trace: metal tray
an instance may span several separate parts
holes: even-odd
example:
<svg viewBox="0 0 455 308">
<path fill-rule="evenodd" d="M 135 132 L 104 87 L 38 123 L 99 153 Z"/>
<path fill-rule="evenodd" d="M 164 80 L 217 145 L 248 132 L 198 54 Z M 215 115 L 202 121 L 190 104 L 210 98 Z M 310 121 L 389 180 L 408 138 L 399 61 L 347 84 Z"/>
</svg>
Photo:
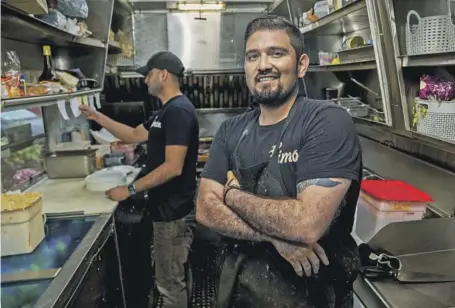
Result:
<svg viewBox="0 0 455 308">
<path fill-rule="evenodd" d="M 354 63 L 358 62 L 371 61 L 375 60 L 375 58 L 374 49 L 372 45 L 366 45 L 368 46 L 363 46 L 361 47 L 343 50 L 337 52 L 340 60 L 340 63 Z"/>
<path fill-rule="evenodd" d="M 80 150 L 56 152 L 47 153 L 45 157 L 45 165 L 49 178 L 82 178 L 87 176 L 94 172 L 96 167 L 96 149 L 89 149 L 85 150 Z"/>
</svg>

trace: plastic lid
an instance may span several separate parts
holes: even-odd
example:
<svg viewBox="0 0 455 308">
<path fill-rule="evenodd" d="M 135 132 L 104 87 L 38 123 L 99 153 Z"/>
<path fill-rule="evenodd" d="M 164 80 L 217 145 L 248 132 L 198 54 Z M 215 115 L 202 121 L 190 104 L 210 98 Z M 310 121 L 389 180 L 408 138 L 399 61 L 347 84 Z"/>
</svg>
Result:
<svg viewBox="0 0 455 308">
<path fill-rule="evenodd" d="M 412 186 L 405 182 L 397 180 L 363 180 L 361 186 L 362 191 L 375 198 L 380 200 L 389 201 L 417 202 L 433 202 L 434 200 L 426 193 Z"/>
</svg>

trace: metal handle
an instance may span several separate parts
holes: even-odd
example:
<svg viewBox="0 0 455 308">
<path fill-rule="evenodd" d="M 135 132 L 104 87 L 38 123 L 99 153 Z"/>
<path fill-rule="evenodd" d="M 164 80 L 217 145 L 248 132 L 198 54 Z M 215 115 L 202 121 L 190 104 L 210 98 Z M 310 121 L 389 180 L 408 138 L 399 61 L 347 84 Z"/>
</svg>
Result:
<svg viewBox="0 0 455 308">
<path fill-rule="evenodd" d="M 410 19 L 411 15 L 414 15 L 416 17 L 418 21 L 417 26 L 419 27 L 421 22 L 421 18 L 419 14 L 415 11 L 414 10 L 410 10 L 407 15 L 407 25 L 411 34 L 414 34 L 411 29 Z M 418 27 L 416 31 L 417 33 L 418 29 Z M 447 0 L 450 1 L 452 0 Z"/>
<path fill-rule="evenodd" d="M 448 0 L 448 11 L 450 22 L 453 23 L 451 24 L 455 26 L 454 19 L 451 9 L 451 2 L 455 3 L 455 0 Z"/>
<path fill-rule="evenodd" d="M 385 278 L 386 279 L 394 278 L 397 274 L 392 270 L 391 270 L 380 268 L 376 266 L 367 266 L 362 268 L 361 267 L 361 272 L 366 278 L 375 279 Z"/>
</svg>

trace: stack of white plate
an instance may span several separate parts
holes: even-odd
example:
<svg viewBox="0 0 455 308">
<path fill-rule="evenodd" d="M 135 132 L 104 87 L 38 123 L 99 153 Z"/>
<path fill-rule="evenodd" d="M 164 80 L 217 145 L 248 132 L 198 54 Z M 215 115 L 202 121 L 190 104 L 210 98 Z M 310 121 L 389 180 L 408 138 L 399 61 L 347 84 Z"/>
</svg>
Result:
<svg viewBox="0 0 455 308">
<path fill-rule="evenodd" d="M 127 185 L 127 175 L 125 171 L 117 169 L 110 168 L 106 168 L 96 172 L 90 175 L 85 178 L 85 184 L 87 189 L 91 191 L 105 191 L 118 186 Z"/>
</svg>

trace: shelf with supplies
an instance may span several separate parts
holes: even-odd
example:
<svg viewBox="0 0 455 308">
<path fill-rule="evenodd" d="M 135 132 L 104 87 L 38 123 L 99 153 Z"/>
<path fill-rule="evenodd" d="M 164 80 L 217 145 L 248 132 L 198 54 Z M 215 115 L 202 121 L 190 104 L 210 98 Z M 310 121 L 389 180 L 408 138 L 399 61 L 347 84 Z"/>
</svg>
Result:
<svg viewBox="0 0 455 308">
<path fill-rule="evenodd" d="M 122 53 L 122 49 L 120 43 L 119 43 L 115 41 L 109 41 L 108 46 L 109 55 L 110 54 L 118 54 Z"/>
<path fill-rule="evenodd" d="M 9 6 L 2 1 L 1 5 L 2 11 L 2 37 L 36 44 L 51 43 L 56 46 L 65 47 L 77 45 L 90 47 L 105 48 L 106 44 L 97 38 L 80 36 L 50 24 L 40 19 L 28 14 L 22 12 Z"/>
<path fill-rule="evenodd" d="M 329 24 L 337 21 L 341 18 L 349 15 L 360 10 L 365 8 L 366 4 L 365 0 L 358 0 L 339 9 L 335 11 L 330 14 L 319 19 L 310 24 L 304 26 L 300 28 L 301 33 L 304 34 L 308 33 L 321 28 Z"/>
<path fill-rule="evenodd" d="M 344 63 L 328 65 L 310 65 L 308 69 L 308 72 L 312 72 L 339 71 L 346 71 L 367 70 L 376 69 L 376 62 L 373 60 L 369 60 L 367 61 L 360 61 L 356 62 Z"/>
<path fill-rule="evenodd" d="M 429 54 L 421 55 L 414 55 L 410 56 L 406 55 L 400 57 L 401 59 L 402 67 L 406 67 L 431 66 L 429 67 L 438 66 L 455 66 L 455 52 L 448 52 L 446 53 Z"/>
<path fill-rule="evenodd" d="M 96 89 L 85 90 L 69 93 L 55 94 L 51 95 L 35 96 L 27 96 L 8 99 L 2 99 L 1 106 L 2 111 L 14 110 L 32 107 L 37 106 L 47 106 L 56 104 L 61 101 L 71 101 L 75 99 L 80 102 L 90 104 L 90 97 L 94 98 L 93 104 L 95 104 L 99 109 L 100 100 L 99 96 L 102 89 L 98 88 Z"/>
</svg>

